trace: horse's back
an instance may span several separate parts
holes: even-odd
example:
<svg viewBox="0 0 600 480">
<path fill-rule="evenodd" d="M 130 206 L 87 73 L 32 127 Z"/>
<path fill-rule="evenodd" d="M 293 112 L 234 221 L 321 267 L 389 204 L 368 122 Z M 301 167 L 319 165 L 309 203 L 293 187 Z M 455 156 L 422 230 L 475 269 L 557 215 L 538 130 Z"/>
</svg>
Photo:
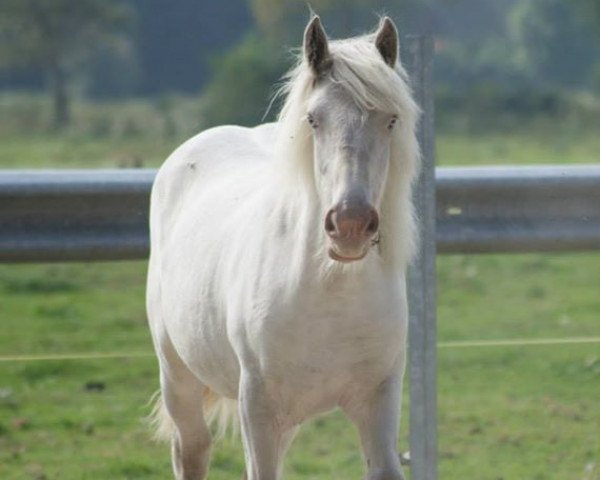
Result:
<svg viewBox="0 0 600 480">
<path fill-rule="evenodd" d="M 173 213 L 180 211 L 188 202 L 190 196 L 195 196 L 201 193 L 203 186 L 237 171 L 255 167 L 271 159 L 273 154 L 268 139 L 274 135 L 275 124 L 264 124 L 257 127 L 249 128 L 234 126 L 222 126 L 207 130 L 191 138 L 175 150 L 164 163 L 159 170 L 153 186 L 151 213 L 151 225 L 157 221 L 156 214 L 164 211 L 163 217 L 172 218 Z"/>
</svg>

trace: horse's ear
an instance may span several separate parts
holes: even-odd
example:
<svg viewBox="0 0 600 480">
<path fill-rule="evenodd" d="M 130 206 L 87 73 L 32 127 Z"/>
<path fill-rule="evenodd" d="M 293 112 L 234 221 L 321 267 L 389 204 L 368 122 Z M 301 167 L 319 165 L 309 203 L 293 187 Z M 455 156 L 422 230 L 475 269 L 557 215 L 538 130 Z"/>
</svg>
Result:
<svg viewBox="0 0 600 480">
<path fill-rule="evenodd" d="M 394 68 L 397 60 L 399 45 L 397 28 L 391 19 L 386 16 L 381 21 L 376 36 L 375 45 L 385 61 L 390 67 Z"/>
<path fill-rule="evenodd" d="M 327 37 L 319 18 L 316 14 L 310 21 L 307 26 L 304 35 L 304 41 L 303 46 L 305 58 L 315 75 L 320 75 L 331 66 L 332 61 L 329 52 Z"/>
</svg>

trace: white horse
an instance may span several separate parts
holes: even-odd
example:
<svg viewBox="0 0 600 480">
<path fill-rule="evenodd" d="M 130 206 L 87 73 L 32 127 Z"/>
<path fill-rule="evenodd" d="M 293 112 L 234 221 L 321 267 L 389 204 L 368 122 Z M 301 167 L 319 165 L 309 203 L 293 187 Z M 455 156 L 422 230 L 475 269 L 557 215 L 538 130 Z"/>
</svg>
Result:
<svg viewBox="0 0 600 480">
<path fill-rule="evenodd" d="M 177 480 L 201 480 L 207 475 L 211 439 L 208 414 L 233 401 L 240 419 L 248 480 L 280 480 L 283 457 L 300 423 L 318 414 L 340 406 L 359 430 L 369 480 L 399 480 L 403 478 L 396 448 L 407 329 L 406 269 L 413 247 L 411 185 L 420 159 L 414 128 L 419 114 L 398 61 L 398 33 L 390 18 L 384 18 L 373 35 L 329 42 L 318 17 L 314 16 L 305 30 L 303 51 L 285 86 L 286 100 L 277 122 L 250 128 L 223 126 L 205 131 L 180 146 L 161 167 L 153 187 L 151 203 L 151 254 L 148 279 L 147 310 L 160 369 L 161 400 L 155 412 L 163 431 L 170 431 L 173 467 Z"/>
</svg>

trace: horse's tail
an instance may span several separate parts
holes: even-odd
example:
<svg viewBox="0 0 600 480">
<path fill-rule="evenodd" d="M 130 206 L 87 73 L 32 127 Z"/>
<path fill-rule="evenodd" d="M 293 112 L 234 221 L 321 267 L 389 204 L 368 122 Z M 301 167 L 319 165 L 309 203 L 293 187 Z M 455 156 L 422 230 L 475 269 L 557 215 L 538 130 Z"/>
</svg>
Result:
<svg viewBox="0 0 600 480">
<path fill-rule="evenodd" d="M 175 428 L 174 423 L 167 410 L 162 397 L 161 391 L 157 390 L 150 399 L 148 403 L 153 404 L 151 412 L 146 418 L 146 420 L 153 432 L 154 439 L 158 441 L 171 441 Z"/>
<path fill-rule="evenodd" d="M 215 392 L 207 388 L 203 395 L 203 406 L 205 418 L 208 424 L 212 427 L 213 433 L 213 438 L 217 440 L 221 439 L 229 430 L 235 435 L 239 430 L 238 401 L 236 400 L 220 396 Z"/>
<path fill-rule="evenodd" d="M 237 410 L 237 401 L 232 399 L 220 396 L 210 389 L 206 388 L 203 393 L 203 406 L 204 414 L 207 424 L 212 428 L 214 440 L 219 440 L 230 430 L 235 434 L 239 429 L 239 420 Z M 159 441 L 170 441 L 174 433 L 175 425 L 164 404 L 160 390 L 153 395 L 150 402 L 154 402 L 152 410 L 148 418 L 150 424 L 154 432 L 154 438 Z"/>
</svg>

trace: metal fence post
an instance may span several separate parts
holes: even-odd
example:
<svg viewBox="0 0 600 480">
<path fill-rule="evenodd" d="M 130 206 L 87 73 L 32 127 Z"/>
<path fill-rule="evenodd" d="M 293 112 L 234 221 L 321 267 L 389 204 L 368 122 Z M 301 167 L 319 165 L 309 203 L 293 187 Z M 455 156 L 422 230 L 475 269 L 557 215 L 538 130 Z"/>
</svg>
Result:
<svg viewBox="0 0 600 480">
<path fill-rule="evenodd" d="M 411 480 L 437 480 L 437 443 L 436 342 L 436 242 L 435 229 L 436 213 L 435 190 L 435 166 L 432 75 L 433 57 L 433 42 L 431 37 L 416 36 L 408 38 L 408 62 L 414 96 L 423 111 L 418 132 L 418 138 L 422 154 L 422 166 L 414 194 L 414 200 L 417 214 L 419 239 L 418 255 L 409 273 L 409 304 L 410 308 L 409 339 L 410 405 L 410 442 Z"/>
</svg>

